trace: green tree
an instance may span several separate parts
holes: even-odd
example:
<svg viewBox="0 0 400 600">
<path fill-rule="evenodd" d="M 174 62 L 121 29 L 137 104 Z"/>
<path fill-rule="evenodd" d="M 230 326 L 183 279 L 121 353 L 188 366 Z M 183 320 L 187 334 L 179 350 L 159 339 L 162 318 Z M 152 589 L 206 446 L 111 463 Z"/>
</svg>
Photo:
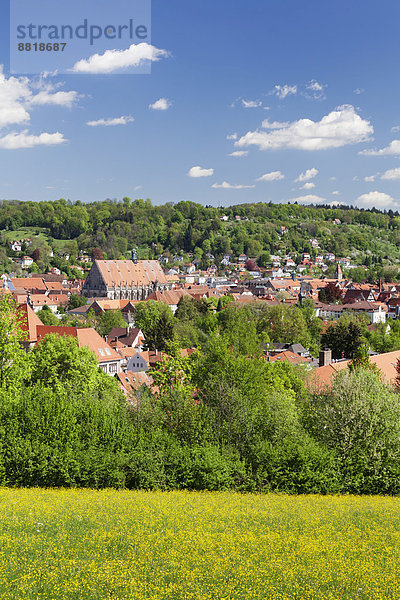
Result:
<svg viewBox="0 0 400 600">
<path fill-rule="evenodd" d="M 84 306 L 87 304 L 87 299 L 84 297 L 80 296 L 76 294 L 72 294 L 69 299 L 68 306 L 68 310 L 71 310 L 79 307 Z"/>
<path fill-rule="evenodd" d="M 164 303 L 151 300 L 146 301 L 148 302 L 140 302 L 135 305 L 135 326 L 143 331 L 144 334 L 151 332 L 156 322 L 158 321 L 162 314 L 165 314 L 169 320 L 173 321 L 173 314 L 171 308 Z"/>
<path fill-rule="evenodd" d="M 59 320 L 51 310 L 48 305 L 44 305 L 42 309 L 37 312 L 37 315 L 44 325 L 52 326 L 56 326 L 60 324 Z"/>
<path fill-rule="evenodd" d="M 122 314 L 121 310 L 107 310 L 102 313 L 98 319 L 96 327 L 97 332 L 103 337 L 107 336 L 114 327 L 126 327 L 127 324 Z"/>
<path fill-rule="evenodd" d="M 363 335 L 363 326 L 357 319 L 342 318 L 338 321 L 330 324 L 325 332 L 321 335 L 321 342 L 322 346 L 331 349 L 333 358 L 347 358 L 352 359 L 356 357 L 359 352 L 361 347 L 365 342 Z"/>
<path fill-rule="evenodd" d="M 400 396 L 389 386 L 384 383 L 380 375 L 368 369 L 359 368 L 352 371 L 344 370 L 336 375 L 331 388 L 312 395 L 306 408 L 305 419 L 308 428 L 312 435 L 336 454 L 340 465 L 345 491 L 352 493 L 400 493 Z"/>
<path fill-rule="evenodd" d="M 144 336 L 144 343 L 143 345 L 146 350 L 151 350 L 168 351 L 174 338 L 174 324 L 172 320 L 165 311 L 164 311 L 153 324 L 151 328 L 147 330 Z"/>
<path fill-rule="evenodd" d="M 78 340 L 71 336 L 62 336 L 54 334 L 49 334 L 44 337 L 33 350 L 30 356 L 31 360 L 31 380 L 33 384 L 37 383 L 59 389 L 69 388 L 73 390 L 77 389 L 87 392 L 93 392 L 108 389 L 113 380 L 99 369 L 95 354 L 85 347 L 79 347 Z"/>
</svg>

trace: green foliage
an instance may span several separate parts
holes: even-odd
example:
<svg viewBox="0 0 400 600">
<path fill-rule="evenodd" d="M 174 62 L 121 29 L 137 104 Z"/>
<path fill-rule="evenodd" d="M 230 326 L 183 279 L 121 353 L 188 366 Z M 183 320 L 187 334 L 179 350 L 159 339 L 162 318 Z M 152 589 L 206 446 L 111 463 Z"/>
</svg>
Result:
<svg viewBox="0 0 400 600">
<path fill-rule="evenodd" d="M 305 315 L 301 309 L 295 306 L 274 305 L 276 306 L 266 306 L 261 308 L 257 325 L 258 331 L 267 333 L 272 342 L 276 342 L 285 343 L 289 342 L 300 343 L 307 349 L 311 342 L 311 338 Z"/>
<path fill-rule="evenodd" d="M 361 346 L 364 344 L 364 329 L 362 323 L 357 318 L 346 316 L 329 325 L 326 331 L 322 334 L 321 341 L 322 346 L 331 349 L 333 358 L 355 358 L 360 351 Z"/>
<path fill-rule="evenodd" d="M 139 304 L 137 314 L 149 340 L 155 344 L 168 346 L 168 353 L 150 372 L 156 389 L 140 388 L 129 407 L 118 388 L 117 381 L 99 369 L 95 355 L 86 347 L 80 348 L 74 337 L 47 335 L 28 355 L 20 348 L 24 337 L 15 304 L 3 293 L 0 298 L 0 485 L 123 487 L 153 489 L 232 489 L 244 491 L 284 491 L 292 493 L 400 493 L 400 396 L 370 369 L 365 345 L 357 346 L 351 369 L 341 372 L 334 380 L 332 389 L 309 395 L 305 388 L 303 372 L 284 362 L 267 363 L 264 353 L 266 330 L 273 336 L 305 334 L 315 320 L 312 303 L 304 302 L 301 308 L 261 307 L 256 303 L 240 307 L 233 302 L 216 312 L 208 302 L 183 301 L 180 306 L 180 319 L 175 318 L 167 306 L 151 302 L 148 309 Z M 195 330 L 204 336 L 198 350 L 184 358 L 174 337 L 177 326 L 188 326 L 193 318 L 196 322 Z M 363 324 L 353 318 L 346 318 L 337 324 L 350 336 L 363 331 Z M 399 325 L 393 322 L 393 332 L 398 333 Z"/>
<path fill-rule="evenodd" d="M 146 349 L 155 350 L 168 350 L 174 337 L 174 326 L 175 320 L 172 311 L 169 306 L 161 302 L 157 302 L 150 300 L 150 301 L 138 303 L 135 307 L 135 326 L 142 330 L 145 336 L 145 344 Z"/>
<path fill-rule="evenodd" d="M 359 209 L 346 207 L 314 206 L 266 203 L 237 205 L 221 209 L 188 202 L 170 203 L 154 207 L 149 200 L 138 199 L 129 203 L 109 200 L 84 204 L 61 199 L 53 202 L 33 202 L 3 201 L 0 205 L 0 230 L 9 230 L 1 238 L 3 249 L 8 251 L 7 240 L 22 237 L 34 238 L 32 252 L 38 248 L 40 252 L 39 266 L 41 270 L 51 264 L 63 261 L 62 270 L 66 272 L 75 261 L 79 250 L 99 249 L 109 260 L 124 256 L 133 247 L 137 248 L 141 258 L 155 258 L 166 251 L 172 255 L 190 251 L 207 267 L 206 253 L 214 254 L 217 265 L 226 253 L 236 256 L 244 252 L 250 257 L 256 257 L 259 266 L 268 267 L 270 255 L 285 251 L 299 253 L 309 250 L 309 239 L 316 236 L 322 249 L 343 256 L 353 253 L 355 263 L 369 267 L 367 274 L 360 270 L 355 271 L 356 279 L 367 278 L 376 279 L 379 274 L 392 280 L 398 279 L 399 274 L 397 250 L 400 238 L 398 223 L 400 218 L 397 212 Z M 9 264 L 5 253 L 0 259 L 4 266 L 4 271 L 8 271 Z M 287 226 L 287 235 L 278 235 L 281 225 Z M 221 214 L 228 216 L 229 221 L 223 223 L 218 219 Z M 327 273 L 334 276 L 334 264 Z M 235 222 L 235 214 L 244 218 Z M 53 258 L 50 254 L 50 246 L 55 250 Z M 70 254 L 70 263 L 63 258 Z M 339 219 L 341 224 L 335 224 L 334 219 Z"/>
<path fill-rule="evenodd" d="M 87 299 L 81 296 L 76 294 L 72 294 L 69 299 L 68 308 L 68 310 L 70 310 L 83 306 L 87 304 Z"/>
<path fill-rule="evenodd" d="M 15 302 L 12 297 L 0 292 L 0 389 L 15 389 L 24 375 L 24 371 L 26 359 L 25 353 L 20 344 L 26 339 L 26 335 L 23 330 L 23 313 L 18 314 Z"/>
<path fill-rule="evenodd" d="M 122 314 L 121 310 L 107 310 L 101 313 L 97 321 L 96 328 L 97 332 L 103 337 L 108 336 L 111 330 L 115 327 L 126 327 L 127 324 Z"/>
<path fill-rule="evenodd" d="M 60 323 L 59 319 L 58 319 L 47 305 L 44 305 L 42 309 L 37 312 L 37 315 L 44 325 L 51 326 L 56 326 L 60 324 Z"/>
<path fill-rule="evenodd" d="M 305 412 L 305 421 L 310 433 L 336 455 L 343 479 L 344 488 L 351 493 L 400 493 L 400 397 L 393 389 L 384 383 L 379 375 L 368 369 L 359 368 L 352 371 L 346 370 L 338 373 L 333 382 L 333 388 L 311 396 Z"/>
<path fill-rule="evenodd" d="M 94 393 L 100 390 L 109 389 L 112 379 L 106 375 L 99 369 L 95 355 L 86 347 L 79 347 L 77 339 L 69 336 L 61 336 L 54 334 L 49 334 L 36 346 L 29 356 L 31 367 L 30 381 L 35 384 L 40 382 L 46 386 L 56 389 L 68 389 L 73 390 L 78 388 L 83 392 Z"/>
</svg>

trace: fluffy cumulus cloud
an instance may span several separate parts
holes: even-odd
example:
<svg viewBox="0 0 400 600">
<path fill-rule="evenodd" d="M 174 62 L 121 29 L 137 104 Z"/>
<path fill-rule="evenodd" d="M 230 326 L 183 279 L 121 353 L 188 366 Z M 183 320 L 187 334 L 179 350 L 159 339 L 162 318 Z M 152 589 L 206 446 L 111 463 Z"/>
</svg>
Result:
<svg viewBox="0 0 400 600">
<path fill-rule="evenodd" d="M 343 105 L 326 115 L 319 121 L 313 121 L 309 119 L 301 119 L 267 132 L 259 130 L 250 131 L 235 142 L 237 147 L 257 146 L 260 150 L 297 149 L 312 151 L 333 148 L 338 148 L 346 145 L 359 143 L 369 140 L 374 131 L 370 122 L 364 119 L 357 114 L 353 106 Z"/>
<path fill-rule="evenodd" d="M 221 184 L 215 183 L 211 186 L 212 188 L 217 189 L 224 189 L 235 190 L 246 189 L 250 189 L 255 187 L 255 185 L 247 185 L 235 184 L 231 184 L 225 181 L 224 180 Z"/>
<path fill-rule="evenodd" d="M 367 193 L 360 195 L 357 200 L 360 205 L 368 207 L 372 207 L 383 208 L 390 207 L 396 204 L 396 201 L 388 194 L 382 192 L 376 191 L 372 191 Z"/>
<path fill-rule="evenodd" d="M 284 99 L 288 96 L 292 95 L 296 95 L 298 90 L 297 85 L 290 85 L 284 84 L 286 85 L 275 85 L 273 89 L 271 90 L 270 94 L 277 95 L 280 99 Z"/>
<path fill-rule="evenodd" d="M 295 180 L 295 182 L 306 182 L 316 177 L 319 172 L 318 169 L 314 168 L 310 168 L 300 174 Z"/>
<path fill-rule="evenodd" d="M 70 108 L 75 105 L 78 100 L 81 96 L 75 91 L 52 91 L 50 87 L 37 93 L 29 100 L 29 104 L 33 106 L 46 105 L 53 105 Z"/>
<path fill-rule="evenodd" d="M 25 77 L 15 77 L 11 76 L 7 78 L 4 74 L 2 65 L 0 68 L 0 127 L 11 125 L 27 124 L 30 120 L 30 112 L 34 106 L 55 105 L 69 108 L 76 103 L 80 96 L 76 91 L 61 91 L 58 89 L 62 84 L 55 85 L 44 81 L 45 80 L 32 81 Z"/>
<path fill-rule="evenodd" d="M 101 126 L 108 126 L 125 125 L 135 120 L 132 116 L 120 116 L 122 117 L 110 118 L 106 119 L 102 118 L 97 120 L 87 121 L 87 125 L 92 127 Z"/>
<path fill-rule="evenodd" d="M 30 115 L 27 108 L 32 95 L 27 78 L 18 78 L 12 77 L 6 78 L 1 67 L 0 74 L 0 127 L 4 127 L 10 125 L 22 124 L 30 121 Z"/>
<path fill-rule="evenodd" d="M 9 126 L 25 126 L 30 123 L 32 110 L 39 106 L 53 105 L 70 108 L 77 102 L 80 96 L 76 91 L 63 91 L 58 89 L 64 84 L 60 83 L 56 85 L 49 82 L 44 78 L 37 80 L 32 80 L 26 77 L 6 77 L 0 65 L 0 129 Z M 30 135 L 27 129 L 20 132 L 14 131 L 0 138 L 0 147 L 5 149 L 30 148 L 39 145 L 51 145 L 63 143 L 65 139 L 61 133 L 48 133 L 44 132 L 39 135 Z"/>
<path fill-rule="evenodd" d="M 75 63 L 71 71 L 76 73 L 97 74 L 108 74 L 126 69 L 130 67 L 137 67 L 149 62 L 155 62 L 167 57 L 171 54 L 165 50 L 157 48 L 145 42 L 137 44 L 133 44 L 128 48 L 124 50 L 108 50 L 101 54 L 95 54 L 87 59 L 82 59 Z"/>
<path fill-rule="evenodd" d="M 244 150 L 240 151 L 235 151 L 229 154 L 228 156 L 235 157 L 244 157 L 248 155 L 248 151 Z"/>
<path fill-rule="evenodd" d="M 189 170 L 188 175 L 189 177 L 194 178 L 208 177 L 213 175 L 214 173 L 214 169 L 212 168 L 206 169 L 199 166 L 194 166 Z"/>
<path fill-rule="evenodd" d="M 50 134 L 51 133 L 43 133 L 36 135 L 29 134 L 27 130 L 18 133 L 14 132 L 10 133 L 3 137 L 0 137 L 0 148 L 7 149 L 12 149 L 31 148 L 37 146 L 41 146 L 58 145 L 63 143 L 66 141 L 63 135 L 58 132 Z"/>
<path fill-rule="evenodd" d="M 395 139 L 389 145 L 381 149 L 366 149 L 358 153 L 365 156 L 377 156 L 396 155 L 400 155 L 400 140 Z"/>
<path fill-rule="evenodd" d="M 315 187 L 315 183 L 311 182 L 307 182 L 299 189 L 302 189 L 309 190 L 314 188 Z"/>
<path fill-rule="evenodd" d="M 167 110 L 172 106 L 172 102 L 166 98 L 162 97 L 153 103 L 149 105 L 149 108 L 153 110 L 163 111 Z"/>
<path fill-rule="evenodd" d="M 340 192 L 338 190 L 334 190 L 333 192 L 332 190 L 332 195 L 340 195 Z"/>
<path fill-rule="evenodd" d="M 232 133 L 234 134 L 230 134 L 226 136 L 226 139 L 229 140 L 237 140 L 238 135 L 236 134 L 238 133 Z"/>
<path fill-rule="evenodd" d="M 289 202 L 294 202 L 306 204 L 321 204 L 326 203 L 326 199 L 313 194 L 307 194 L 309 195 L 305 195 L 290 199 Z"/>
<path fill-rule="evenodd" d="M 275 181 L 284 179 L 284 175 L 279 170 L 277 171 L 273 171 L 265 174 L 258 178 L 257 181 Z"/>
<path fill-rule="evenodd" d="M 400 178 L 400 166 L 396 168 L 387 170 L 382 174 L 381 179 L 386 180 L 399 180 Z"/>
<path fill-rule="evenodd" d="M 367 182 L 374 182 L 376 177 L 375 175 L 370 175 L 372 176 L 368 176 L 364 177 L 364 181 Z"/>
</svg>

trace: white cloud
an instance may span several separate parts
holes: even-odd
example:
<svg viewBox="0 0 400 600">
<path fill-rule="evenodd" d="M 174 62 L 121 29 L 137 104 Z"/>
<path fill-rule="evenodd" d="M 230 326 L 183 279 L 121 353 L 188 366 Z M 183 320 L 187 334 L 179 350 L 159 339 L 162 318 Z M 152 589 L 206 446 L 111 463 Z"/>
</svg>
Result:
<svg viewBox="0 0 400 600">
<path fill-rule="evenodd" d="M 308 169 L 299 175 L 295 180 L 295 182 L 304 182 L 309 181 L 314 178 L 316 177 L 319 172 L 317 168 L 312 168 Z"/>
<path fill-rule="evenodd" d="M 311 80 L 306 86 L 306 91 L 304 96 L 310 99 L 319 100 L 326 99 L 325 93 L 325 89 L 328 85 L 322 84 L 315 80 Z"/>
<path fill-rule="evenodd" d="M 243 106 L 246 108 L 255 108 L 260 107 L 262 106 L 262 102 L 258 100 L 248 100 L 242 99 L 241 101 Z"/>
<path fill-rule="evenodd" d="M 232 133 L 234 134 L 227 135 L 226 138 L 228 140 L 236 140 L 238 136 L 237 133 Z"/>
<path fill-rule="evenodd" d="M 70 108 L 75 104 L 81 96 L 75 91 L 58 91 L 53 93 L 49 90 L 43 90 L 38 93 L 32 97 L 29 101 L 30 105 L 55 105 Z"/>
<path fill-rule="evenodd" d="M 138 185 L 134 187 L 134 191 L 138 191 L 138 190 L 142 189 L 142 185 Z"/>
<path fill-rule="evenodd" d="M 375 177 L 377 176 L 374 175 L 370 175 L 372 176 L 368 176 L 364 177 L 364 181 L 367 182 L 373 182 L 375 181 Z"/>
<path fill-rule="evenodd" d="M 273 171 L 265 174 L 257 179 L 256 181 L 275 181 L 284 179 L 284 175 L 279 170 L 277 171 Z"/>
<path fill-rule="evenodd" d="M 297 92 L 297 85 L 293 85 L 291 86 L 286 84 L 282 86 L 280 85 L 275 85 L 273 89 L 274 90 L 271 90 L 270 94 L 276 95 L 281 99 L 283 99 L 290 95 L 295 95 Z"/>
<path fill-rule="evenodd" d="M 312 194 L 307 194 L 309 195 L 300 196 L 289 200 L 290 202 L 294 202 L 310 204 L 321 204 L 326 203 L 326 199 Z"/>
<path fill-rule="evenodd" d="M 337 178 L 334 176 L 333 176 L 329 178 L 331 182 L 332 181 L 336 181 Z"/>
<path fill-rule="evenodd" d="M 262 128 L 267 129 L 279 129 L 288 127 L 291 124 L 288 122 L 280 122 L 276 121 L 270 122 L 268 118 L 262 122 Z"/>
<path fill-rule="evenodd" d="M 75 63 L 71 71 L 77 73 L 105 74 L 123 70 L 132 67 L 137 67 L 147 62 L 156 62 L 171 55 L 168 51 L 157 48 L 145 42 L 137 44 L 133 44 L 128 48 L 124 50 L 108 50 L 101 54 L 95 54 L 86 59 L 82 59 Z"/>
<path fill-rule="evenodd" d="M 172 106 L 172 102 L 166 98 L 163 97 L 151 104 L 149 104 L 149 108 L 153 110 L 159 110 L 163 111 L 166 110 Z"/>
<path fill-rule="evenodd" d="M 334 190 L 333 192 L 332 190 L 332 195 L 340 195 L 340 192 L 338 190 Z"/>
<path fill-rule="evenodd" d="M 315 187 L 315 183 L 311 182 L 308 182 L 299 188 L 302 189 L 309 190 L 314 188 Z"/>
<path fill-rule="evenodd" d="M 248 151 L 235 151 L 229 154 L 228 155 L 228 156 L 235 157 L 243 157 L 248 155 Z"/>
<path fill-rule="evenodd" d="M 354 91 L 355 94 L 358 95 L 362 94 L 364 91 L 364 89 L 360 88 L 356 88 Z"/>
<path fill-rule="evenodd" d="M 1 66 L 0 75 L 0 127 L 4 127 L 13 124 L 20 124 L 28 122 L 31 118 L 26 106 L 32 94 L 29 86 L 29 82 L 27 78 L 20 78 L 10 77 L 7 79 L 3 73 L 3 69 Z"/>
<path fill-rule="evenodd" d="M 355 111 L 353 106 L 345 105 L 338 108 L 316 122 L 309 119 L 302 119 L 292 122 L 286 127 L 266 132 L 258 130 L 250 131 L 235 142 L 235 146 L 242 147 L 253 145 L 258 146 L 260 150 L 290 148 L 310 151 L 341 147 L 350 144 L 354 144 L 369 140 L 373 132 L 373 128 L 369 121 L 362 119 Z"/>
<path fill-rule="evenodd" d="M 396 125 L 398 126 L 394 126 L 391 128 L 391 132 L 399 132 L 400 130 L 400 125 Z"/>
<path fill-rule="evenodd" d="M 120 116 L 122 117 L 110 118 L 106 119 L 102 118 L 97 120 L 89 121 L 85 124 L 92 127 L 101 126 L 107 126 L 126 125 L 126 124 L 134 121 L 134 118 L 131 116 Z"/>
<path fill-rule="evenodd" d="M 400 153 L 400 140 L 393 140 L 388 146 L 381 149 L 366 149 L 359 152 L 360 155 L 371 156 L 399 155 Z"/>
<path fill-rule="evenodd" d="M 221 184 L 215 183 L 211 186 L 212 188 L 219 189 L 229 189 L 233 190 L 246 189 L 254 188 L 256 186 L 254 185 L 249 185 L 231 184 L 225 181 L 224 180 Z"/>
<path fill-rule="evenodd" d="M 382 174 L 381 179 L 386 180 L 396 180 L 400 179 L 400 166 L 396 168 L 387 170 L 386 172 Z"/>
<path fill-rule="evenodd" d="M 63 83 L 55 85 L 45 82 L 42 78 L 38 80 L 31 80 L 26 77 L 5 77 L 2 66 L 0 64 L 0 129 L 12 125 L 26 125 L 30 122 L 32 109 L 37 106 L 52 105 L 71 107 L 81 95 L 74 91 L 56 91 Z M 0 138 L 0 147 L 5 149 L 30 148 L 39 145 L 50 145 L 59 144 L 66 141 L 61 133 L 48 133 L 44 132 L 39 135 L 30 135 L 27 129 L 21 132 L 14 131 Z"/>
<path fill-rule="evenodd" d="M 19 133 L 13 132 L 5 136 L 0 138 L 0 148 L 11 149 L 30 148 L 41 145 L 56 145 L 64 143 L 66 140 L 62 134 L 58 132 L 50 134 L 48 133 L 42 133 L 38 136 L 30 134 L 26 130 Z"/>
<path fill-rule="evenodd" d="M 214 174 L 214 170 L 213 168 L 207 169 L 205 169 L 199 166 L 194 166 L 189 170 L 188 175 L 190 177 L 195 178 L 208 177 L 213 175 Z"/>
<path fill-rule="evenodd" d="M 379 207 L 383 208 L 396 204 L 396 201 L 389 195 L 385 193 L 377 191 L 371 191 L 371 192 L 363 194 L 358 197 L 358 201 L 365 206 L 369 207 L 370 206 Z"/>
</svg>

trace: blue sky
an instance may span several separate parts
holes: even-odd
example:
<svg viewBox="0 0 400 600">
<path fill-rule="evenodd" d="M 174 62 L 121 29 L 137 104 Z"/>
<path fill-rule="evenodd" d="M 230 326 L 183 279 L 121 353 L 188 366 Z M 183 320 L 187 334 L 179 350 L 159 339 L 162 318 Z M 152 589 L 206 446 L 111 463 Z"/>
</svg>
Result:
<svg viewBox="0 0 400 600">
<path fill-rule="evenodd" d="M 94 47 L 83 59 L 87 71 L 56 75 L 10 75 L 8 11 L 2 7 L 0 46 L 0 63 L 5 66 L 0 81 L 0 197 L 40 201 L 63 197 L 84 202 L 125 196 L 150 198 L 156 204 L 186 200 L 224 206 L 244 202 L 337 202 L 367 207 L 400 209 L 400 35 L 400 4 L 393 0 L 338 0 L 334 2 L 283 0 L 209 1 L 153 0 L 151 52 L 158 59 L 151 64 L 151 75 L 127 74 L 119 67 L 114 71 L 104 66 L 110 56 L 99 56 L 106 73 L 92 72 L 88 60 L 92 54 L 104 55 L 104 47 Z M 128 51 L 129 43 L 115 52 Z"/>
</svg>

